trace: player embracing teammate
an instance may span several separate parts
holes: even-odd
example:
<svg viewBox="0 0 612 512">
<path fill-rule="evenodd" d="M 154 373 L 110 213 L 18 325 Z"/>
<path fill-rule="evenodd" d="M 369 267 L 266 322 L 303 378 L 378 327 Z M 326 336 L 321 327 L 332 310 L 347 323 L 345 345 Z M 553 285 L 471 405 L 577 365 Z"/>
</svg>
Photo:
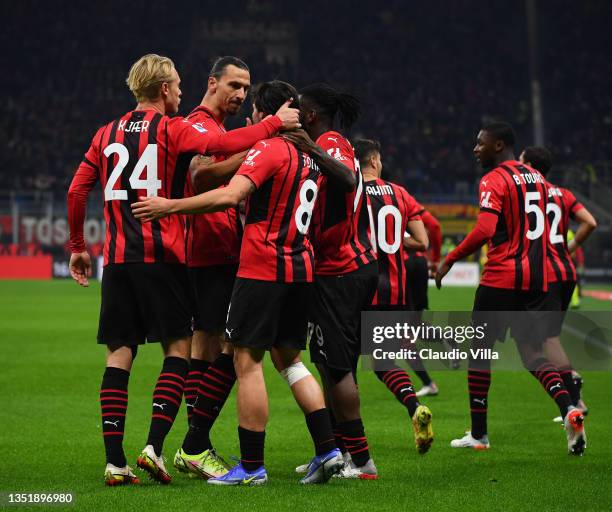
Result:
<svg viewBox="0 0 612 512">
<path fill-rule="evenodd" d="M 300 359 L 300 351 L 305 348 L 308 316 L 307 306 L 315 270 L 315 259 L 309 235 L 309 229 L 320 186 L 322 169 L 340 183 L 346 177 L 342 170 L 321 168 L 317 163 L 332 160 L 314 150 L 312 157 L 285 139 L 278 137 L 259 142 L 249 152 L 245 160 L 228 186 L 190 198 L 175 200 L 148 197 L 133 205 L 136 216 L 145 220 L 152 220 L 174 213 L 204 213 L 232 208 L 248 197 L 244 233 L 236 282 L 234 286 L 225 330 L 227 339 L 234 346 L 234 362 L 238 385 L 238 432 L 241 454 L 240 463 L 223 476 L 207 479 L 210 485 L 264 485 L 268 479 L 264 463 L 265 430 L 268 419 L 268 402 L 263 370 L 263 361 L 266 351 L 270 351 L 275 367 L 287 382 L 298 404 L 302 410 L 315 447 L 315 455 L 308 466 L 307 474 L 299 481 L 304 484 L 325 483 L 345 465 L 335 442 L 330 419 L 321 388 Z M 292 100 L 293 107 L 298 105 L 297 92 L 291 85 L 278 81 L 262 83 L 257 89 L 254 98 L 254 120 L 258 121 L 273 111 L 276 105 Z"/>
<path fill-rule="evenodd" d="M 276 114 L 254 126 L 219 134 L 210 134 L 199 125 L 180 117 L 167 117 L 178 112 L 181 95 L 179 76 L 170 58 L 150 54 L 139 59 L 130 70 L 127 83 L 138 103 L 137 107 L 99 129 L 76 172 L 68 193 L 68 217 L 70 229 L 70 274 L 81 286 L 87 286 L 91 270 L 91 261 L 84 242 L 83 229 L 88 194 L 99 180 L 103 189 L 106 234 L 98 342 L 107 346 L 106 366 L 100 391 L 101 419 L 106 456 L 105 482 L 109 485 L 139 483 L 125 460 L 123 441 L 128 401 L 128 381 L 138 345 L 148 342 L 159 342 L 163 349 L 164 361 L 153 392 L 152 419 L 146 446 L 138 458 L 138 465 L 163 484 L 170 481 L 161 456 L 163 442 L 173 423 L 181 403 L 187 375 L 191 340 L 191 310 L 185 254 L 184 229 L 180 217 L 172 216 L 144 224 L 133 216 L 130 206 L 141 195 L 152 197 L 182 197 L 184 190 L 187 167 L 179 165 L 181 160 L 193 154 L 228 154 L 248 149 L 257 141 L 270 137 L 282 127 L 295 128 L 298 124 L 298 111 L 283 105 Z"/>
</svg>

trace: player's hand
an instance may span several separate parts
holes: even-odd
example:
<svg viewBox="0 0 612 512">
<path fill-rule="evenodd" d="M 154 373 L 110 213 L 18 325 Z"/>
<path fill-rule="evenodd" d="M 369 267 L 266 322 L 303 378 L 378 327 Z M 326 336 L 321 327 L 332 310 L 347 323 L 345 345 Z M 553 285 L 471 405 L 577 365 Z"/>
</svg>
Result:
<svg viewBox="0 0 612 512">
<path fill-rule="evenodd" d="M 84 287 L 88 287 L 89 283 L 88 278 L 92 276 L 92 268 L 91 259 L 87 251 L 76 253 L 71 254 L 69 265 L 69 270 L 72 277 L 78 284 Z"/>
<path fill-rule="evenodd" d="M 170 214 L 170 212 L 172 201 L 166 198 L 160 197 L 139 197 L 139 202 L 136 202 L 131 205 L 133 215 L 137 218 L 143 221 L 150 221 L 165 217 Z"/>
<path fill-rule="evenodd" d="M 315 143 L 304 130 L 300 129 L 283 134 L 282 137 L 290 142 L 300 151 L 308 153 L 315 151 L 319 148 Z"/>
<path fill-rule="evenodd" d="M 246 119 L 245 126 L 248 127 L 253 125 L 253 122 L 251 118 L 250 117 L 246 117 Z"/>
<path fill-rule="evenodd" d="M 190 172 L 201 167 L 205 167 L 215 162 L 214 161 L 213 157 L 204 155 L 197 155 L 192 158 L 190 163 L 189 170 Z"/>
<path fill-rule="evenodd" d="M 567 245 L 568 252 L 569 252 L 571 256 L 574 256 L 577 248 L 577 246 L 574 239 L 570 240 Z"/>
<path fill-rule="evenodd" d="M 447 263 L 445 258 L 439 265 L 436 272 L 434 277 L 436 284 L 437 289 L 441 289 L 442 284 L 442 280 L 450 270 L 450 268 L 453 266 L 448 264 Z"/>
<path fill-rule="evenodd" d="M 282 123 L 282 130 L 292 130 L 302 127 L 299 120 L 300 110 L 289 106 L 293 102 L 293 98 L 289 98 L 278 110 L 275 115 L 281 119 Z"/>
<path fill-rule="evenodd" d="M 428 259 L 428 270 L 429 276 L 430 278 L 434 278 L 436 273 L 439 262 L 429 261 Z"/>
</svg>

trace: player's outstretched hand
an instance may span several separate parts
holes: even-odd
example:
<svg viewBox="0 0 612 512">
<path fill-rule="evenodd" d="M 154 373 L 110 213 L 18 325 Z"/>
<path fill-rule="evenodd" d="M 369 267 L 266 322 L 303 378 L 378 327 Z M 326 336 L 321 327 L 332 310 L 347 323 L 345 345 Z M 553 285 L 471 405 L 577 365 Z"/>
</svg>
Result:
<svg viewBox="0 0 612 512">
<path fill-rule="evenodd" d="M 435 279 L 437 289 L 440 289 L 442 285 L 442 280 L 444 277 L 449 271 L 452 265 L 448 265 L 446 261 L 446 259 L 444 259 L 439 265 L 436 272 L 434 277 Z"/>
<path fill-rule="evenodd" d="M 69 265 L 69 270 L 72 277 L 78 284 L 84 287 L 88 287 L 89 285 L 88 278 L 92 276 L 92 270 L 91 259 L 88 253 L 85 250 L 84 252 L 74 253 L 71 254 Z"/>
<path fill-rule="evenodd" d="M 311 153 L 319 148 L 313 140 L 309 136 L 304 130 L 300 129 L 283 134 L 282 137 L 290 142 L 299 150 L 307 153 Z"/>
<path fill-rule="evenodd" d="M 171 200 L 160 197 L 139 197 L 139 202 L 136 202 L 131 205 L 132 211 L 135 217 L 144 221 L 150 221 L 165 217 L 169 214 L 171 204 Z"/>
<path fill-rule="evenodd" d="M 293 98 L 290 98 L 280 107 L 276 114 L 282 121 L 282 130 L 293 130 L 301 127 L 299 119 L 299 109 L 289 107 L 293 101 Z"/>
<path fill-rule="evenodd" d="M 440 262 L 429 261 L 428 259 L 428 273 L 430 278 L 435 278 L 435 276 L 439 263 Z"/>
</svg>

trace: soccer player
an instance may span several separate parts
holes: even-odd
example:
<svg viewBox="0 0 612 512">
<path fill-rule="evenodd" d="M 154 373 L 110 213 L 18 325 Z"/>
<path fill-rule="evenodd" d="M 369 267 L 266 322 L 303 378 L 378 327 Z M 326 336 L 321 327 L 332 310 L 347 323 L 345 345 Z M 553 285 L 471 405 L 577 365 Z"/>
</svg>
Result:
<svg viewBox="0 0 612 512">
<path fill-rule="evenodd" d="M 161 456 L 163 442 L 173 423 L 182 399 L 190 352 L 191 332 L 191 314 L 185 258 L 184 231 L 180 218 L 175 216 L 144 225 L 132 215 L 130 204 L 140 195 L 170 197 L 181 197 L 184 191 L 186 167 L 179 167 L 183 155 L 238 152 L 275 133 L 281 128 L 296 128 L 299 124 L 298 111 L 285 105 L 279 111 L 258 125 L 218 135 L 208 133 L 200 126 L 180 117 L 168 118 L 178 111 L 181 96 L 180 79 L 172 61 L 166 57 L 150 54 L 138 60 L 129 71 L 127 83 L 138 103 L 134 109 L 99 129 L 75 174 L 68 193 L 68 219 L 70 227 L 70 272 L 77 283 L 86 287 L 91 273 L 91 261 L 84 242 L 83 229 L 88 194 L 99 180 L 103 188 L 106 234 L 98 342 L 107 346 L 106 367 L 100 391 L 103 434 L 107 461 L 105 480 L 108 485 L 139 483 L 126 462 L 123 446 L 124 429 L 128 399 L 128 380 L 138 345 L 146 342 L 160 342 L 164 353 L 164 362 L 153 393 L 152 419 L 146 446 L 138 459 L 138 465 L 163 484 L 171 482 Z"/>
<path fill-rule="evenodd" d="M 223 473 L 223 464 L 214 450 L 209 435 L 212 427 L 233 387 L 236 377 L 231 346 L 225 344 L 223 335 L 228 308 L 238 264 L 242 227 L 236 207 L 223 211 L 199 215 L 189 215 L 187 219 L 186 236 L 187 262 L 194 301 L 194 330 L 191 349 L 191 362 L 185 390 L 185 399 L 190 427 L 182 446 L 174 456 L 174 465 L 180 472 L 189 472 L 205 478 Z M 250 86 L 250 75 L 248 65 L 236 57 L 227 56 L 217 59 L 210 70 L 206 92 L 202 101 L 187 117 L 189 121 L 203 127 L 208 133 L 219 134 L 226 133 L 223 123 L 228 115 L 237 114 L 246 97 Z M 189 195 L 203 191 L 204 180 L 210 177 L 210 166 L 197 166 L 188 183 Z M 236 171 L 244 158 L 234 159 L 233 171 Z M 215 157 L 216 162 L 225 160 L 225 155 Z"/>
<path fill-rule="evenodd" d="M 548 202 L 546 211 L 549 229 L 547 256 L 548 291 L 546 309 L 559 312 L 559 314 L 553 314 L 547 323 L 547 337 L 544 347 L 546 355 L 559 370 L 560 375 L 571 397 L 572 404 L 587 413 L 586 407 L 580 396 L 582 380 L 579 374 L 574 370 L 570 361 L 561 344 L 560 337 L 563 320 L 576 285 L 576 270 L 567 241 L 570 219 L 580 223 L 576 235 L 572 242 L 573 250 L 584 243 L 597 226 L 597 222 L 590 212 L 582 205 L 568 189 L 558 187 L 548 182 Z M 531 146 L 524 149 L 519 158 L 519 161 L 539 171 L 546 178 L 552 166 L 552 155 L 546 147 Z M 560 422 L 563 418 L 557 417 L 555 421 Z"/>
<path fill-rule="evenodd" d="M 422 208 L 404 188 L 393 183 L 381 179 L 382 165 L 380 145 L 378 141 L 361 139 L 355 142 L 355 153 L 363 175 L 365 191 L 369 200 L 372 247 L 377 251 L 379 275 L 377 291 L 371 304 L 378 306 L 393 306 L 399 309 L 405 309 L 407 290 L 406 276 L 404 264 L 404 233 L 408 232 L 411 236 L 406 239 L 406 249 L 418 251 L 426 251 L 429 243 L 425 227 L 419 215 Z M 417 451 L 422 454 L 428 451 L 433 441 L 433 432 L 431 424 L 431 412 L 428 407 L 419 404 L 409 375 L 402 368 L 396 367 L 391 370 L 375 372 L 377 376 L 388 388 L 407 410 L 412 421 Z"/>
<path fill-rule="evenodd" d="M 486 333 L 482 342 L 474 341 L 472 348 L 492 348 L 496 340 L 504 340 L 507 328 L 511 329 L 524 365 L 536 377 L 559 408 L 566 429 L 568 452 L 581 456 L 586 446 L 582 412 L 572 405 L 570 396 L 557 369 L 546 357 L 543 347 L 546 336 L 544 331 L 541 312 L 544 308 L 547 286 L 547 249 L 548 227 L 545 219 L 548 191 L 545 179 L 539 172 L 517 161 L 514 155 L 515 137 L 513 129 L 506 123 L 497 122 L 486 125 L 478 134 L 474 154 L 484 169 L 492 169 L 483 176 L 479 185 L 480 211 L 476 225 L 456 249 L 451 252 L 440 265 L 435 276 L 437 287 L 455 262 L 477 251 L 486 241 L 489 245 L 488 258 L 476 293 L 472 320 L 476 326 L 486 324 Z M 472 425 L 471 430 L 463 438 L 452 440 L 451 447 L 461 448 L 486 449 L 490 446 L 487 434 L 487 419 L 488 395 L 491 379 L 491 361 L 486 355 L 480 357 L 471 355 L 468 367 L 468 386 Z M 490 311 L 507 312 L 494 315 Z"/>
<path fill-rule="evenodd" d="M 310 352 L 312 361 L 317 365 L 332 411 L 337 444 L 342 448 L 344 444 L 352 460 L 346 459 L 346 466 L 340 474 L 346 478 L 377 479 L 377 470 L 371 458 L 360 412 L 359 394 L 356 382 L 356 368 L 360 353 L 360 327 L 361 311 L 370 306 L 378 285 L 378 272 L 376 256 L 370 243 L 367 200 L 363 193 L 363 180 L 350 143 L 342 134 L 334 129 L 334 121 L 339 118 L 341 129 L 351 128 L 361 112 L 359 102 L 353 95 L 339 92 L 325 84 L 315 84 L 301 89 L 301 119 L 309 139 L 295 142 L 304 144 L 303 149 L 313 150 L 317 147 L 336 161 L 336 165 L 349 173 L 352 179 L 344 185 L 326 179 L 322 180 L 318 203 L 313 214 L 313 240 L 315 251 L 315 280 L 311 298 Z"/>
<path fill-rule="evenodd" d="M 243 200 L 248 198 L 245 227 L 236 282 L 232 294 L 225 332 L 229 341 L 234 347 L 234 360 L 238 385 L 238 410 L 241 462 L 225 475 L 209 479 L 208 483 L 218 485 L 262 485 L 268 480 L 264 464 L 265 429 L 268 419 L 268 402 L 263 373 L 263 359 L 266 351 L 271 351 L 275 367 L 286 380 L 305 417 L 316 451 L 306 475 L 299 481 L 304 484 L 324 483 L 344 466 L 340 451 L 336 448 L 329 415 L 322 392 L 317 382 L 300 360 L 300 353 L 305 347 L 307 329 L 309 288 L 314 276 L 314 257 L 308 233 L 319 188 L 320 170 L 312 157 L 297 149 L 285 139 L 278 137 L 259 142 L 253 147 L 228 186 L 194 197 L 177 200 L 150 198 L 133 205 L 136 216 L 147 220 L 171 213 L 202 213 L 235 207 Z M 278 81 L 262 83 L 255 91 L 253 117 L 255 121 L 293 97 L 292 106 L 298 106 L 297 93 L 291 85 Z"/>
</svg>

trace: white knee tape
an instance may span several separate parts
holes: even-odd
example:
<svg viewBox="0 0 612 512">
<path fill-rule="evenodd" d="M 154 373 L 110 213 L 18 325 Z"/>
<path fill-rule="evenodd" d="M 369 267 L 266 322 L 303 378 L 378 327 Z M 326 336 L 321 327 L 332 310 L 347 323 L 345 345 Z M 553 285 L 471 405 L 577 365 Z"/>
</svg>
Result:
<svg viewBox="0 0 612 512">
<path fill-rule="evenodd" d="M 290 387 L 302 379 L 311 375 L 309 371 L 302 362 L 298 362 L 291 365 L 285 369 L 280 372 L 281 376 L 285 379 Z"/>
</svg>

